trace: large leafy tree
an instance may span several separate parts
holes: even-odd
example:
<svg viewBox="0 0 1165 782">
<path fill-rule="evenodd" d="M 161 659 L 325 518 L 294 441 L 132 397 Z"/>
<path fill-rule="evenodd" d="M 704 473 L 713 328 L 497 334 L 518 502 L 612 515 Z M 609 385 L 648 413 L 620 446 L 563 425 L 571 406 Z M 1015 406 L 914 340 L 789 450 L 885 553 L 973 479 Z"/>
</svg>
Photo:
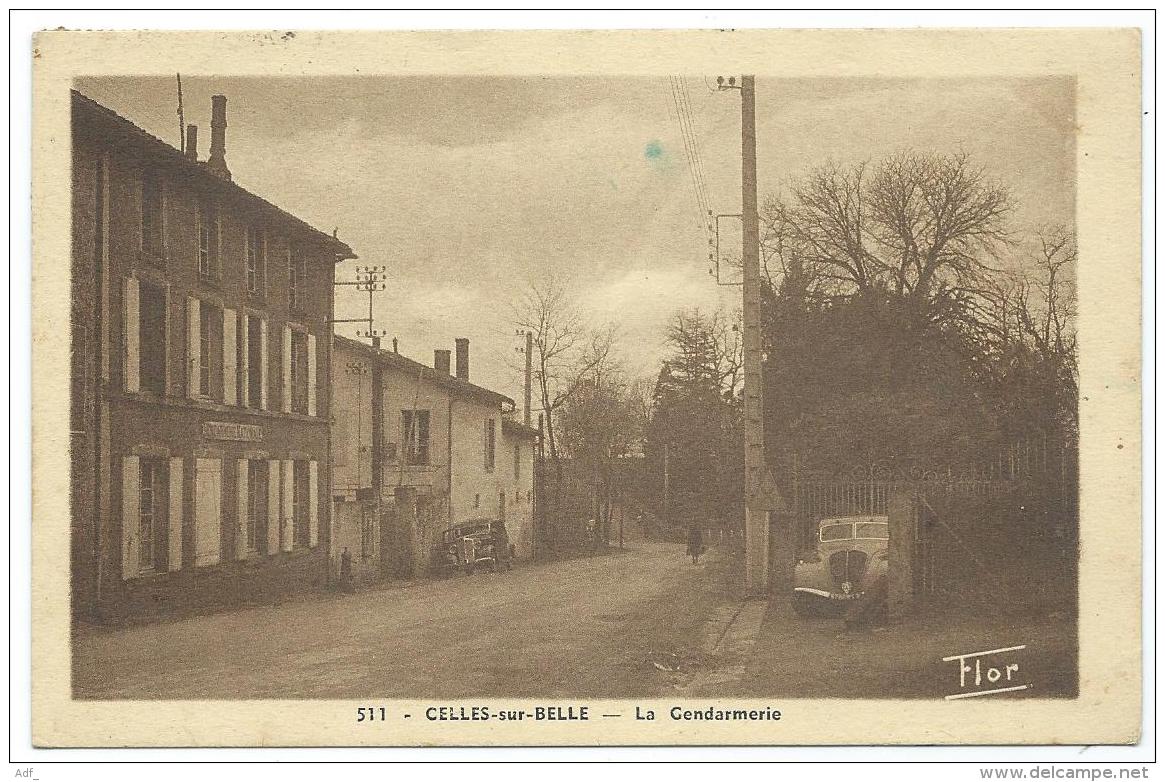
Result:
<svg viewBox="0 0 1165 782">
<path fill-rule="evenodd" d="M 652 397 L 652 413 L 645 442 L 648 473 L 655 478 L 657 506 L 672 525 L 735 526 L 742 497 L 743 453 L 740 415 L 741 343 L 737 326 L 724 314 L 688 310 L 675 313 L 667 334 L 669 354 L 661 367 Z M 668 494 L 664 508 L 663 486 L 665 465 L 668 479 Z"/>
<path fill-rule="evenodd" d="M 899 153 L 876 163 L 824 166 L 765 205 L 763 247 L 767 286 L 764 311 L 767 349 L 765 404 L 770 457 L 788 469 L 795 453 L 799 464 L 836 473 L 870 463 L 922 464 L 930 467 L 973 466 L 1010 438 L 1042 433 L 1072 439 L 1075 425 L 1075 346 L 1073 324 L 1075 245 L 1072 232 L 1062 229 L 1027 238 L 1014 236 L 1008 221 L 1013 207 L 1011 194 L 963 155 Z"/>
</svg>

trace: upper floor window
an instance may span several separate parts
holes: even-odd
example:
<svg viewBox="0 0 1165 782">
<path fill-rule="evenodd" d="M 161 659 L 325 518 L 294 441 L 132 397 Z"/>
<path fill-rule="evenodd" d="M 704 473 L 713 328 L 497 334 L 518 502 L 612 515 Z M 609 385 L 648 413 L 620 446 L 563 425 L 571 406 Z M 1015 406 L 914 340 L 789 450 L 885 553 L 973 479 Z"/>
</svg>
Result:
<svg viewBox="0 0 1165 782">
<path fill-rule="evenodd" d="M 403 410 L 402 415 L 403 441 L 405 445 L 405 457 L 407 465 L 428 465 L 430 461 L 430 410 Z"/>
<path fill-rule="evenodd" d="M 302 310 L 306 299 L 306 259 L 301 255 L 294 253 L 291 248 L 287 250 L 289 309 L 297 311 Z"/>
<path fill-rule="evenodd" d="M 265 286 L 265 238 L 262 231 L 256 227 L 252 226 L 247 229 L 246 244 L 246 281 L 248 294 L 255 296 L 262 296 Z"/>
<path fill-rule="evenodd" d="M 164 394 L 166 389 L 167 334 L 166 305 L 166 290 L 160 286 L 142 282 L 140 288 L 139 341 L 139 354 L 140 390 L 160 395 Z"/>
<path fill-rule="evenodd" d="M 163 186 L 159 177 L 154 172 L 145 172 L 142 179 L 141 198 L 141 250 L 156 258 L 164 258 L 164 229 Z"/>
<path fill-rule="evenodd" d="M 219 237 L 219 226 L 217 209 L 214 204 L 207 200 L 199 200 L 197 207 L 198 261 L 199 276 L 201 280 L 209 281 L 219 278 L 219 261 L 218 257 Z"/>
<path fill-rule="evenodd" d="M 266 373 L 264 362 L 266 355 L 265 334 L 263 320 L 258 317 L 247 317 L 246 322 L 246 332 L 241 343 L 247 354 L 246 374 L 243 380 L 247 385 L 246 401 L 249 407 L 259 409 L 263 407 L 264 397 L 264 384 Z"/>
<path fill-rule="evenodd" d="M 199 309 L 199 386 L 198 391 L 200 395 L 222 401 L 223 314 L 221 309 L 203 300 Z"/>
<path fill-rule="evenodd" d="M 486 470 L 493 470 L 495 466 L 496 446 L 496 420 L 491 418 L 486 420 L 484 424 L 484 465 Z"/>
<path fill-rule="evenodd" d="M 291 411 L 296 413 L 305 414 L 309 412 L 308 396 L 309 392 L 308 353 L 308 334 L 293 329 L 290 333 L 291 338 L 290 355 L 290 375 Z"/>
</svg>

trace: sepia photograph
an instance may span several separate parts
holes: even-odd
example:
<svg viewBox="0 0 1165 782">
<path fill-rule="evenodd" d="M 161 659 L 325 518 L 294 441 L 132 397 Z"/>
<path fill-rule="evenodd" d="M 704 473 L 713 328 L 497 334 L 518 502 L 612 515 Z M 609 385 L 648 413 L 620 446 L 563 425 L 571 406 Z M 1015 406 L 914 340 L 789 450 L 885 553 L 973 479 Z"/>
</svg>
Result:
<svg viewBox="0 0 1165 782">
<path fill-rule="evenodd" d="M 66 66 L 53 83 L 62 179 L 51 183 L 64 253 L 36 269 L 52 276 L 69 331 L 55 382 L 67 381 L 67 439 L 56 439 L 52 474 L 33 460 L 38 492 L 55 495 L 68 559 L 55 562 L 64 699 L 86 709 L 162 703 L 347 701 L 346 720 L 443 729 L 435 743 L 495 741 L 452 733 L 455 722 L 526 723 L 511 743 L 539 743 L 535 722 L 597 722 L 640 743 L 784 743 L 793 702 L 830 701 L 833 713 L 864 701 L 954 713 L 961 701 L 1089 714 L 1081 647 L 1112 636 L 1084 628 L 1105 601 L 1129 601 L 1110 621 L 1139 616 L 1140 595 L 1086 581 L 1088 556 L 1124 558 L 1139 585 L 1139 388 L 1087 370 L 1085 300 L 1085 269 L 1119 262 L 1085 250 L 1082 102 L 1097 95 L 1072 68 L 951 72 L 734 69 L 728 57 L 633 70 L 556 67 L 313 70 L 308 61 L 344 45 L 288 31 L 227 40 L 238 49 L 278 48 L 303 69 L 208 63 L 196 34 L 154 34 L 155 68 Z M 1118 387 L 1137 427 L 1098 435 L 1133 461 L 1101 507 L 1082 500 L 1088 438 L 1088 393 Z M 44 61 L 76 44 L 121 52 L 124 38 L 43 33 Z M 1135 329 L 1099 337 L 1139 362 L 1139 281 L 1131 280 Z M 1139 698 L 1139 621 L 1127 633 Z M 869 732 L 819 734 L 833 743 L 876 740 Z M 1110 35 L 1135 62 L 1139 39 L 1109 31 Z M 933 741 L 962 744 L 979 734 L 942 731 Z M 700 731 L 747 726 L 736 742 Z M 1135 236 L 1123 264 L 1137 270 Z M 652 721 L 681 732 L 650 736 Z"/>
</svg>

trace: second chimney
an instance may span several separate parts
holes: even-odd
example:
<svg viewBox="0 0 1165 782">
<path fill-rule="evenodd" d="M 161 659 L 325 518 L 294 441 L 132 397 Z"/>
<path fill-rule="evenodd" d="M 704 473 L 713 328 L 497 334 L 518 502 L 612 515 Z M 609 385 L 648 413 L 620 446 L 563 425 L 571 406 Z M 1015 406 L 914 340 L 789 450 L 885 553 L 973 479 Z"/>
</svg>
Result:
<svg viewBox="0 0 1165 782">
<path fill-rule="evenodd" d="M 456 360 L 456 377 L 461 380 L 465 381 L 469 380 L 469 338 L 455 338 Z"/>
<path fill-rule="evenodd" d="M 450 375 L 450 366 L 451 352 L 447 350 L 438 349 L 434 351 L 434 367 L 437 372 L 444 375 Z"/>
<path fill-rule="evenodd" d="M 226 95 L 213 95 L 212 102 L 211 143 L 207 164 L 211 172 L 227 180 L 231 180 L 231 174 L 225 160 L 225 136 L 227 124 L 226 117 Z"/>
<path fill-rule="evenodd" d="M 198 129 L 196 125 L 186 125 L 186 132 L 185 155 L 191 161 L 197 162 L 197 153 Z"/>
</svg>

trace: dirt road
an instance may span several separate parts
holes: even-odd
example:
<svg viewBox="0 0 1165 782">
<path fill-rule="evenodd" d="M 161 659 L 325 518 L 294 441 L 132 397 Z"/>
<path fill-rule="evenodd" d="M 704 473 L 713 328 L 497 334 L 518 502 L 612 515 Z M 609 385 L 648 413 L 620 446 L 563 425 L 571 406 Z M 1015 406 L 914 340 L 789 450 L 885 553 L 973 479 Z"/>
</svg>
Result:
<svg viewBox="0 0 1165 782">
<path fill-rule="evenodd" d="M 676 680 L 665 661 L 697 655 L 708 619 L 737 600 L 728 554 L 713 554 L 708 564 L 693 566 L 684 556 L 682 544 L 638 543 L 623 553 L 518 568 L 510 573 L 477 575 L 344 595 L 329 595 L 310 600 L 118 630 L 80 633 L 75 644 L 73 689 L 77 697 L 154 699 L 424 697 L 508 696 L 513 697 L 649 697 L 671 692 Z"/>
</svg>

